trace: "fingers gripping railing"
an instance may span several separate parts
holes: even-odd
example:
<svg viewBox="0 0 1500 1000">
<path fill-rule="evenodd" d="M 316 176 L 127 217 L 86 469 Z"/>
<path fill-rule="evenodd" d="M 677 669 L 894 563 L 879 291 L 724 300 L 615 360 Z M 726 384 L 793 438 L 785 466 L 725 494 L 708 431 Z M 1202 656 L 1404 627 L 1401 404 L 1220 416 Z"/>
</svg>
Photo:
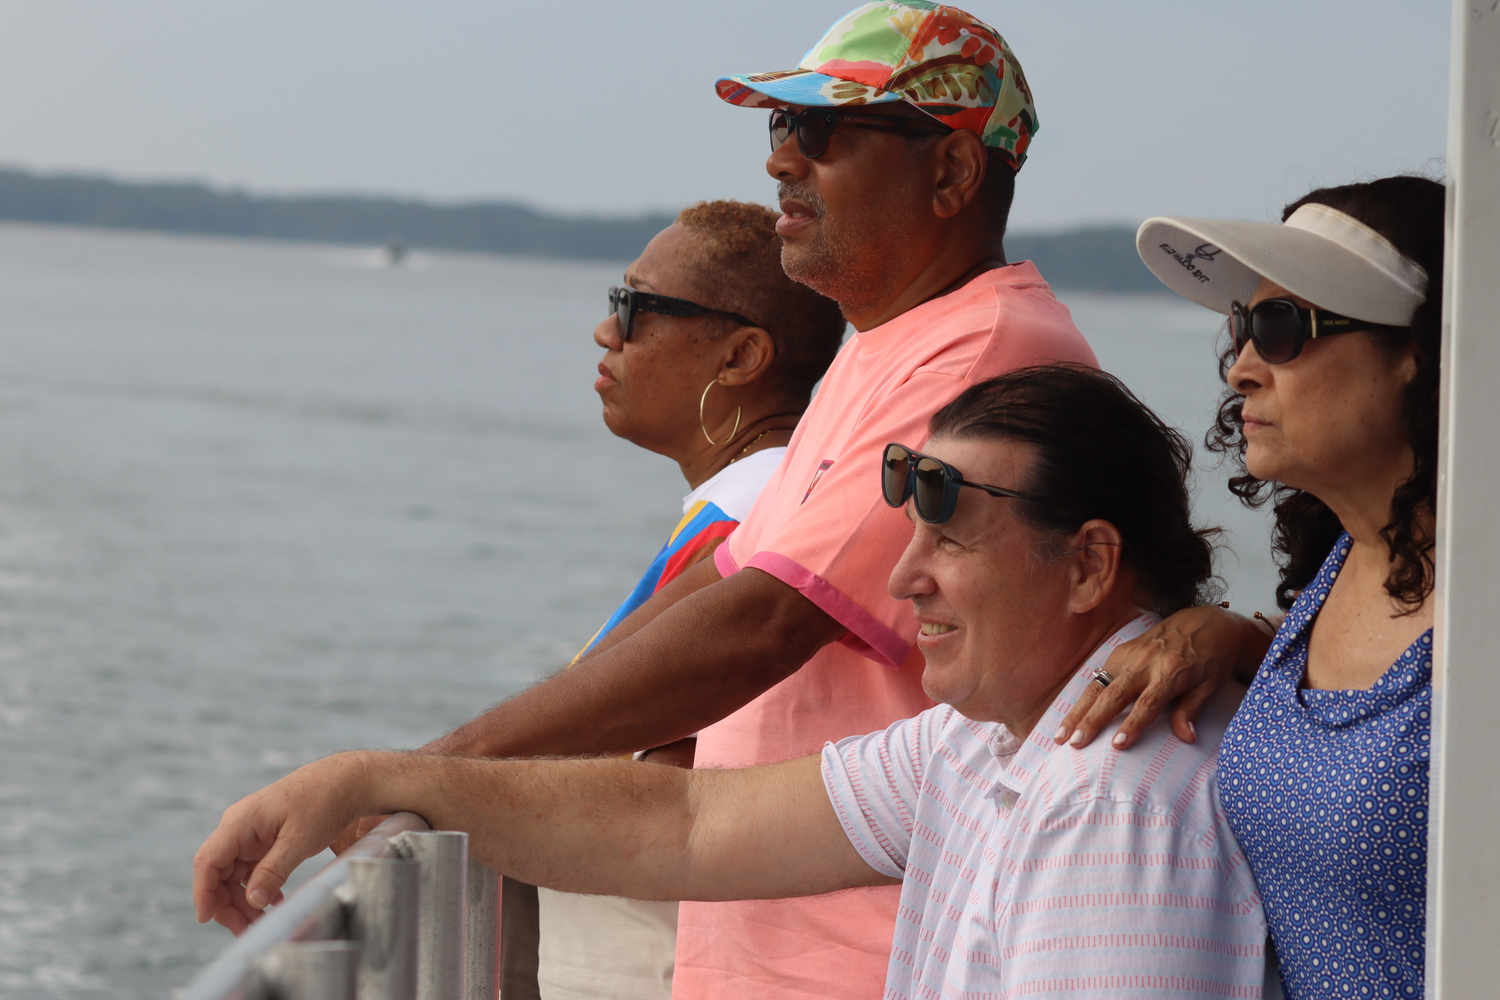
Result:
<svg viewBox="0 0 1500 1000">
<path fill-rule="evenodd" d="M 430 830 L 419 816 L 400 812 L 384 822 L 254 924 L 177 995 L 179 1000 L 496 1000 L 496 948 L 497 874 L 467 859 L 467 833 Z"/>
</svg>

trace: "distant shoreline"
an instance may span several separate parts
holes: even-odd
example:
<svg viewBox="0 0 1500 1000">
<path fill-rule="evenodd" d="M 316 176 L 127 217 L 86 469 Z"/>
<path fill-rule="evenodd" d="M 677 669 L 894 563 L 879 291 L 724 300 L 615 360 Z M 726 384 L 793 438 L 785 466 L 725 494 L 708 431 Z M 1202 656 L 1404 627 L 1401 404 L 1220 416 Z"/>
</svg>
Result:
<svg viewBox="0 0 1500 1000">
<path fill-rule="evenodd" d="M 129 182 L 100 177 L 0 169 L 0 221 L 371 246 L 397 241 L 403 248 L 480 252 L 567 259 L 626 261 L 635 258 L 650 238 L 672 221 L 671 213 L 649 213 L 632 216 L 569 216 L 506 202 L 479 202 L 445 205 L 410 199 L 336 195 L 264 196 L 216 189 L 204 184 Z M 1014 233 L 1007 237 L 1007 253 L 1014 260 L 1032 259 L 1051 284 L 1061 290 L 1163 293 L 1167 290 L 1138 259 L 1131 227 L 1097 226 L 1047 234 Z"/>
</svg>

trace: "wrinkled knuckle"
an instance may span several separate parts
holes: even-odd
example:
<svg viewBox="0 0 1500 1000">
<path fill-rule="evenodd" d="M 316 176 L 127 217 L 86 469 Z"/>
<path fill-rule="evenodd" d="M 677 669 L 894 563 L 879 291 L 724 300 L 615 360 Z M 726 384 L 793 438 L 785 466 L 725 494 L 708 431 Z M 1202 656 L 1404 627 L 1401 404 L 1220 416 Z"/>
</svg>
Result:
<svg viewBox="0 0 1500 1000">
<path fill-rule="evenodd" d="M 1146 690 L 1137 700 L 1135 711 L 1131 714 L 1138 715 L 1148 713 L 1155 714 L 1160 712 L 1164 698 L 1156 688 Z"/>
<path fill-rule="evenodd" d="M 1120 703 L 1124 693 L 1118 686 L 1119 680 L 1116 683 L 1105 689 L 1095 700 L 1088 714 L 1088 718 L 1097 718 L 1100 714 L 1116 709 Z"/>
<path fill-rule="evenodd" d="M 1105 704 L 1100 704 L 1085 718 L 1081 720 L 1076 728 L 1083 730 L 1087 733 L 1091 734 L 1104 726 L 1119 713 L 1118 707 Z"/>
<path fill-rule="evenodd" d="M 1111 720 L 1117 717 L 1125 710 L 1129 703 L 1127 699 L 1120 702 L 1107 706 L 1101 711 L 1092 716 L 1093 721 L 1100 727 L 1106 725 Z"/>
</svg>

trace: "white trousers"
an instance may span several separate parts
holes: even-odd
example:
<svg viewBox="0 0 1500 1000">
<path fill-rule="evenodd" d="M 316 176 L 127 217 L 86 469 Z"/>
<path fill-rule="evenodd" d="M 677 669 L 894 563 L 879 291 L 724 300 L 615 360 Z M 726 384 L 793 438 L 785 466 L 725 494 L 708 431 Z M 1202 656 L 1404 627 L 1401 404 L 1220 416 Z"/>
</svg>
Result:
<svg viewBox="0 0 1500 1000">
<path fill-rule="evenodd" d="M 641 901 L 605 896 L 579 895 L 538 888 L 539 936 L 538 988 L 541 1000 L 670 1000 L 675 948 L 678 903 L 674 902 Z"/>
</svg>

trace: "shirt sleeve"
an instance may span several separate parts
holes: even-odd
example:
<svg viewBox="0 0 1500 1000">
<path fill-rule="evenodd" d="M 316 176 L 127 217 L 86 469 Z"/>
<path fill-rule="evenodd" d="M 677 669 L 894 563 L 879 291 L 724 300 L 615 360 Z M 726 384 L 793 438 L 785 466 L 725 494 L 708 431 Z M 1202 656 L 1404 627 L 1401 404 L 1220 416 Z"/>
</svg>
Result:
<svg viewBox="0 0 1500 1000">
<path fill-rule="evenodd" d="M 1007 868 L 1016 874 L 1006 934 L 1005 988 L 1013 994 L 1104 996 L 1144 988 L 1164 997 L 1258 996 L 1265 974 L 1265 926 L 1258 895 L 1243 856 L 1209 786 L 1185 815 L 1176 816 L 1141 810 L 1129 797 L 1061 795 L 1010 843 Z M 1032 786 L 1032 794 L 1048 794 L 1045 781 Z"/>
<path fill-rule="evenodd" d="M 701 501 L 685 515 L 631 592 L 610 617 L 568 665 L 574 665 L 628 616 L 700 558 L 705 547 L 731 534 L 740 522 L 728 516 L 714 503 Z"/>
<path fill-rule="evenodd" d="M 926 443 L 930 417 L 969 386 L 965 379 L 946 373 L 918 371 L 891 393 L 870 403 L 836 453 L 821 456 L 821 469 L 792 515 L 760 531 L 754 553 L 722 545 L 716 562 L 722 576 L 744 567 L 759 569 L 796 588 L 849 631 L 843 642 L 864 656 L 898 669 L 910 653 L 917 626 L 907 606 L 887 594 L 888 576 L 913 533 L 904 511 L 884 503 L 879 478 L 884 446 L 895 441 L 919 449 Z"/>
<path fill-rule="evenodd" d="M 898 721 L 885 730 L 824 745 L 822 771 L 826 791 L 851 844 L 874 870 L 890 877 L 901 878 L 905 870 L 913 832 L 913 816 L 922 784 L 923 768 L 942 722 L 953 713 L 951 707 L 939 706 L 912 718 Z"/>
</svg>

